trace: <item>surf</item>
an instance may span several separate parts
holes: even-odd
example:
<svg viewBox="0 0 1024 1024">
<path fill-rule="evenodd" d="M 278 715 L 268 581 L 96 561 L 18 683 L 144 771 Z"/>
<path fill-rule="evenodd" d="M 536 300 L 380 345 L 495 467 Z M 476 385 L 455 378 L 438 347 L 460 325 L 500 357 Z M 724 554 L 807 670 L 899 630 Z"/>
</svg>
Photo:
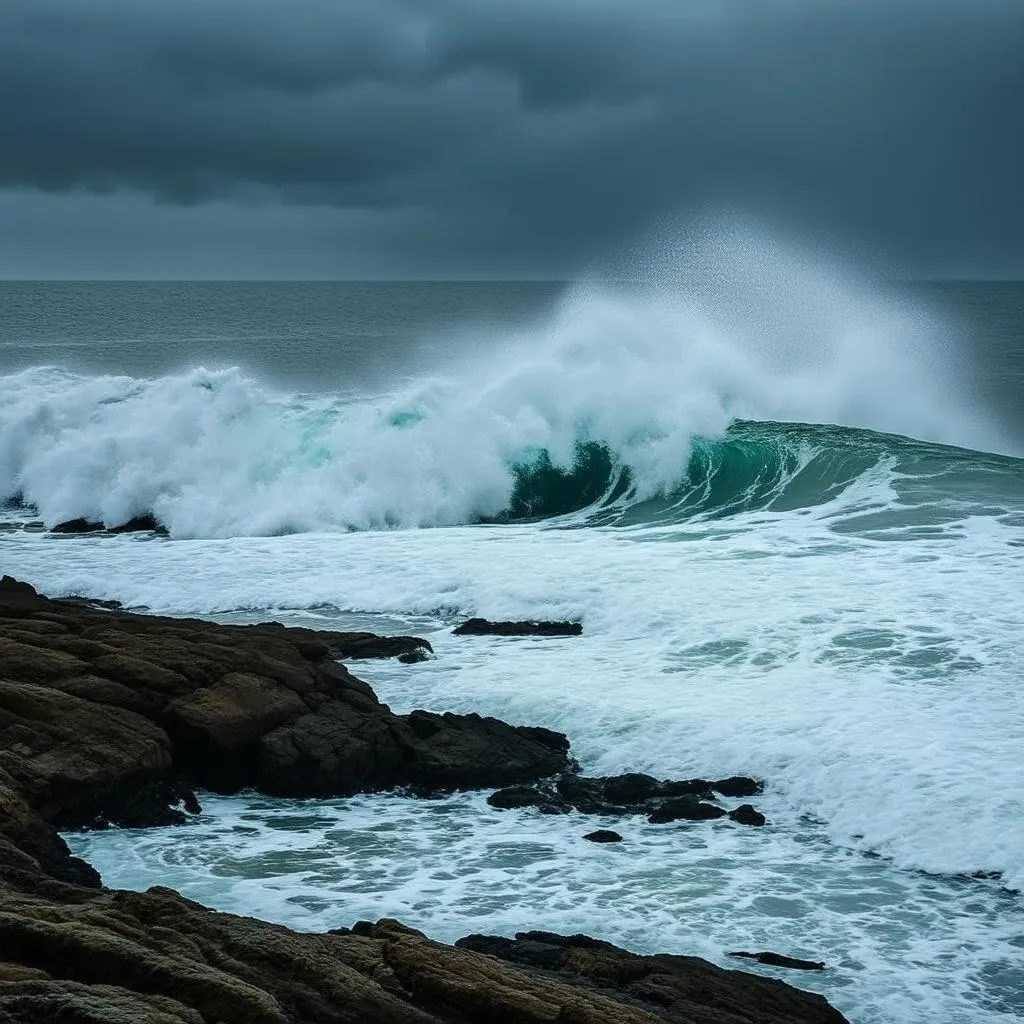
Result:
<svg viewBox="0 0 1024 1024">
<path fill-rule="evenodd" d="M 666 273 L 630 285 L 580 284 L 569 289 L 547 321 L 459 338 L 456 358 L 439 362 L 432 376 L 396 381 L 382 394 L 355 396 L 326 380 L 321 394 L 290 394 L 237 368 L 197 368 L 163 377 L 83 376 L 52 365 L 0 377 L 0 498 L 22 500 L 51 525 L 79 518 L 112 526 L 151 515 L 175 536 L 192 538 L 447 526 L 597 513 L 596 522 L 622 522 L 826 503 L 880 462 L 901 463 L 911 438 L 980 452 L 1009 452 L 1005 439 L 963 387 L 941 324 L 906 301 L 837 276 L 808 259 L 734 238 L 727 249 L 688 257 L 688 279 Z M 1014 473 L 1011 463 L 1001 463 L 996 475 Z M 933 452 L 920 458 L 957 459 Z"/>
</svg>

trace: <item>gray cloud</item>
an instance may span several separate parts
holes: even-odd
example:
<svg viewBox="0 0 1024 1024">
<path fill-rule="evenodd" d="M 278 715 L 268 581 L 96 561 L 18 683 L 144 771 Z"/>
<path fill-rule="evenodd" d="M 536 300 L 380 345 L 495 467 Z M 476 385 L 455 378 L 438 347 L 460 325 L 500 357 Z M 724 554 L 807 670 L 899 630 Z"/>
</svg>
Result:
<svg viewBox="0 0 1024 1024">
<path fill-rule="evenodd" d="M 184 219 L 202 236 L 236 222 L 225 206 L 249 207 L 256 224 L 290 216 L 296 238 L 309 231 L 326 264 L 343 267 L 358 253 L 381 271 L 572 269 L 649 228 L 662 216 L 718 205 L 738 206 L 794 224 L 800 230 L 851 238 L 895 267 L 1024 264 L 1024 205 L 1016 196 L 1024 173 L 1024 6 L 1017 0 L 680 0 L 509 0 L 497 5 L 468 0 L 371 0 L 356 2 L 241 0 L 172 3 L 154 0 L 14 0 L 0 6 L 0 184 L 13 204 L 33 190 L 70 195 L 96 213 L 119 197 L 159 231 L 166 220 L 153 203 L 200 209 Z"/>
</svg>

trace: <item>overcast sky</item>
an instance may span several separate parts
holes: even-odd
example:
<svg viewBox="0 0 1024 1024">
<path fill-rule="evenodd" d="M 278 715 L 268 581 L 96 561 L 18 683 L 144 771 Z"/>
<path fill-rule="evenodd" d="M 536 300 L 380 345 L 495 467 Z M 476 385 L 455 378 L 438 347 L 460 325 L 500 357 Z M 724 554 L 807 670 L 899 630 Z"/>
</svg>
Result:
<svg viewBox="0 0 1024 1024">
<path fill-rule="evenodd" d="M 1024 277 L 1024 0 L 158 0 L 3 0 L 0 4 L 0 277 L 353 277 L 568 276 L 606 260 L 667 220 L 679 222 L 727 207 L 854 252 L 887 273 Z"/>
</svg>

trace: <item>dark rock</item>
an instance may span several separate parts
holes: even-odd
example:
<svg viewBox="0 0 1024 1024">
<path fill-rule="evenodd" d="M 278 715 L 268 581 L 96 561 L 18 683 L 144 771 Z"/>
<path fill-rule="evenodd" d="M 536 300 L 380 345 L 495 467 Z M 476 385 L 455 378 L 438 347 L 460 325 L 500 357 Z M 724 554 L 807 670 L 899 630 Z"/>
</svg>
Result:
<svg viewBox="0 0 1024 1024">
<path fill-rule="evenodd" d="M 97 599 L 76 595 L 61 598 L 62 603 L 110 611 L 122 610 L 124 606 L 121 602 L 113 600 Z"/>
<path fill-rule="evenodd" d="M 710 783 L 710 788 L 726 797 L 742 797 L 756 795 L 762 793 L 762 786 L 752 778 L 740 776 L 735 776 L 715 781 Z"/>
<path fill-rule="evenodd" d="M 727 955 L 732 957 L 753 959 L 763 964 L 793 969 L 821 971 L 825 969 L 825 963 L 794 958 L 771 952 L 732 952 Z"/>
<path fill-rule="evenodd" d="M 493 793 L 487 798 L 487 802 L 490 806 L 500 809 L 510 809 L 539 806 L 547 801 L 547 797 L 536 789 L 525 787 L 509 787 Z"/>
<path fill-rule="evenodd" d="M 628 773 L 619 776 L 602 779 L 603 798 L 605 802 L 617 805 L 625 805 L 638 804 L 655 796 L 661 795 L 661 783 L 656 779 L 648 775 L 637 773 Z"/>
<path fill-rule="evenodd" d="M 152 532 L 166 536 L 169 531 L 151 514 L 147 513 L 141 516 L 137 516 L 122 524 L 110 528 L 108 532 L 115 534 L 134 532 Z"/>
<path fill-rule="evenodd" d="M 724 817 L 727 812 L 721 807 L 688 797 L 683 797 L 665 801 L 660 808 L 648 816 L 648 821 L 653 824 L 661 824 L 679 820 L 689 820 L 693 821 L 708 820 Z"/>
<path fill-rule="evenodd" d="M 168 532 L 164 526 L 151 514 L 139 515 L 122 524 L 107 528 L 101 523 L 81 518 L 77 518 L 59 523 L 52 527 L 50 532 L 62 534 L 81 534 L 103 532 L 114 534 L 119 534 L 133 532 L 151 532 L 166 536 Z"/>
<path fill-rule="evenodd" d="M 708 782 L 702 779 L 682 780 L 660 780 L 642 773 L 628 773 L 619 776 L 595 777 L 565 774 L 533 784 L 529 798 L 496 793 L 490 801 L 494 807 L 536 806 L 548 813 L 564 813 L 571 808 L 583 813 L 616 816 L 635 814 L 647 815 L 656 823 L 687 818 L 691 820 L 705 820 L 725 816 L 725 809 L 701 801 L 715 799 Z M 523 801 L 505 804 L 506 800 Z"/>
<path fill-rule="evenodd" d="M 59 523 L 52 527 L 50 532 L 61 534 L 77 534 L 103 532 L 104 528 L 103 523 L 98 523 L 81 518 L 76 518 L 63 522 Z"/>
<path fill-rule="evenodd" d="M 739 823 L 752 826 L 762 826 L 766 824 L 766 819 L 764 815 L 759 812 L 750 804 L 744 804 L 729 812 L 729 818 Z"/>
<path fill-rule="evenodd" d="M 422 648 L 417 648 L 398 655 L 397 660 L 404 664 L 415 664 L 427 661 L 429 656 L 426 650 Z"/>
<path fill-rule="evenodd" d="M 453 630 L 454 635 L 469 635 L 478 636 L 482 635 L 513 636 L 541 636 L 545 637 L 566 636 L 576 636 L 582 634 L 582 624 L 574 622 L 529 621 L 504 621 L 494 622 L 481 618 L 472 618 Z"/>
<path fill-rule="evenodd" d="M 583 836 L 583 839 L 596 843 L 615 843 L 622 842 L 623 838 L 619 833 L 612 830 L 597 830 Z"/>
<path fill-rule="evenodd" d="M 311 651 L 319 652 L 309 660 L 317 660 L 328 652 L 335 658 L 345 661 L 396 657 L 402 659 L 402 655 L 411 655 L 415 661 L 425 660 L 427 654 L 432 653 L 432 646 L 424 638 L 409 636 L 385 636 L 364 632 L 344 632 L 317 630 L 301 627 L 286 627 L 273 621 L 250 627 L 240 627 L 267 633 L 282 633 L 292 642 L 301 643 Z"/>
</svg>

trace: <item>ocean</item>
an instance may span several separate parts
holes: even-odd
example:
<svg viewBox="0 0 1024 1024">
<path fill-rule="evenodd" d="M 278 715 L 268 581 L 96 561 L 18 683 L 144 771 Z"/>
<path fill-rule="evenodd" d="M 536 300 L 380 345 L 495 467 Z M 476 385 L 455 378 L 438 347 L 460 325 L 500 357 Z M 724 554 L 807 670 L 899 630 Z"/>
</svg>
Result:
<svg viewBox="0 0 1024 1024">
<path fill-rule="evenodd" d="M 474 711 L 566 732 L 586 773 L 648 772 L 665 778 L 751 774 L 764 781 L 764 829 L 712 822 L 670 824 L 492 810 L 478 792 L 425 801 L 388 794 L 316 802 L 205 794 L 203 815 L 181 828 L 72 834 L 67 840 L 116 887 L 166 884 L 210 905 L 317 931 L 390 915 L 439 939 L 537 928 L 597 935 L 641 952 L 689 952 L 731 967 L 730 949 L 767 950 L 828 962 L 827 972 L 806 975 L 755 965 L 749 968 L 822 992 L 856 1024 L 1007 1024 L 1024 1016 L 1024 685 L 1020 649 L 1024 610 L 1024 284 L 991 282 L 875 284 L 785 260 L 744 276 L 621 283 L 126 283 L 0 282 L 0 568 L 51 595 L 84 594 L 162 613 L 421 634 L 437 654 L 423 665 L 365 662 L 355 668 L 393 708 Z M 471 617 L 580 619 L 582 637 L 544 640 L 452 637 L 452 626 Z M 112 526 L 150 512 L 170 534 L 62 536 L 38 528 L 82 516 Z M 623 844 L 596 847 L 581 836 L 599 826 L 622 831 Z"/>
</svg>

